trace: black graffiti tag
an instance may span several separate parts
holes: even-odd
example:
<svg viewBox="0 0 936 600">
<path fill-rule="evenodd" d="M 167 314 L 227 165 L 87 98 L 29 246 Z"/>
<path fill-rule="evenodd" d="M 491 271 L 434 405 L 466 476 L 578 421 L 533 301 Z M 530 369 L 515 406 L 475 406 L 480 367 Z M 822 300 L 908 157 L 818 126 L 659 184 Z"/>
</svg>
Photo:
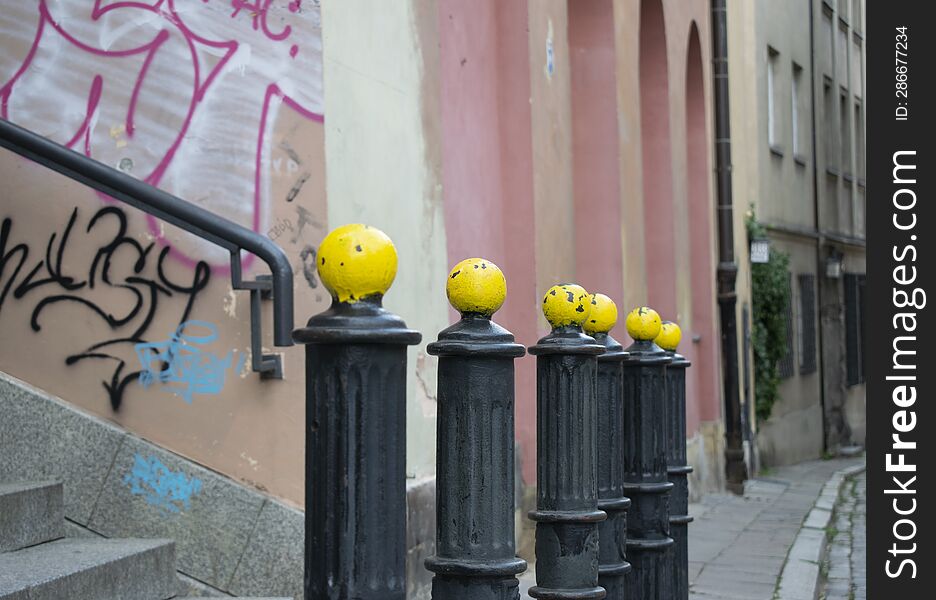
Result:
<svg viewBox="0 0 936 600">
<path fill-rule="evenodd" d="M 86 360 L 106 360 L 116 363 L 110 381 L 101 381 L 114 410 L 119 410 L 126 385 L 139 379 L 140 371 L 123 374 L 127 362 L 117 354 L 119 348 L 147 342 L 146 335 L 157 313 L 160 299 L 184 297 L 184 306 L 178 321 L 180 325 L 188 319 L 197 296 L 209 284 L 210 268 L 204 261 L 194 267 L 190 284 L 176 283 L 165 275 L 165 262 L 171 250 L 169 246 L 163 246 L 154 260 L 154 242 L 144 245 L 127 235 L 127 217 L 123 210 L 112 205 L 98 209 L 84 229 L 85 234 L 99 231 L 114 232 L 94 252 L 84 255 L 90 258 L 87 271 L 80 274 L 66 272 L 64 264 L 66 257 L 73 266 L 76 252 L 70 252 L 69 247 L 80 211 L 75 207 L 63 229 L 49 234 L 44 256 L 35 256 L 28 243 L 12 241 L 13 220 L 7 216 L 0 225 L 0 320 L 6 300 L 26 301 L 37 300 L 30 315 L 30 326 L 34 332 L 42 331 L 42 316 L 47 309 L 60 305 L 75 305 L 104 321 L 114 333 L 113 337 L 95 342 L 66 358 L 65 365 L 73 365 Z M 98 300 L 92 298 L 90 291 L 102 288 L 119 290 L 133 298 L 129 310 L 116 315 Z"/>
</svg>

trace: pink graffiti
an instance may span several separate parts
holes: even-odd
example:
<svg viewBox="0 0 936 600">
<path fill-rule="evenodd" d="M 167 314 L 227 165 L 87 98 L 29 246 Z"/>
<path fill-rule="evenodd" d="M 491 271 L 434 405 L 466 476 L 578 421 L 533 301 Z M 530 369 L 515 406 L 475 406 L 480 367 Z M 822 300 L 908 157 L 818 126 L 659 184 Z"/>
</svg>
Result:
<svg viewBox="0 0 936 600">
<path fill-rule="evenodd" d="M 266 36 L 275 41 L 280 41 L 286 39 L 291 34 L 291 29 L 287 24 L 280 33 L 272 33 L 267 24 L 267 16 L 272 0 L 265 0 L 265 2 L 258 0 L 251 2 L 247 0 L 230 0 L 234 11 L 231 16 L 235 18 L 243 8 L 247 8 L 252 16 L 253 26 L 254 30 L 262 30 Z M 289 4 L 291 12 L 297 12 L 292 7 L 293 2 Z"/>
<path fill-rule="evenodd" d="M 0 88 L 0 117 L 31 126 L 28 109 L 12 115 L 12 100 L 26 77 L 55 89 L 59 81 L 48 81 L 41 64 L 36 66 L 37 56 L 47 42 L 53 46 L 59 42 L 48 36 L 58 34 L 70 48 L 69 63 L 83 67 L 81 53 L 107 61 L 101 72 L 87 71 L 90 80 L 84 114 L 76 130 L 61 142 L 93 157 L 92 130 L 105 105 L 102 99 L 106 89 L 130 91 L 123 126 L 127 139 L 138 141 L 147 152 L 157 145 L 155 164 L 139 177 L 148 183 L 160 187 L 172 168 L 186 169 L 173 162 L 182 149 L 197 153 L 187 146 L 212 133 L 203 130 L 205 121 L 218 127 L 225 115 L 204 116 L 209 96 L 223 78 L 238 77 L 233 68 L 239 59 L 241 81 L 229 82 L 213 96 L 215 101 L 234 92 L 244 96 L 247 116 L 227 122 L 233 127 L 251 127 L 257 139 L 253 157 L 252 198 L 237 201 L 252 201 L 250 225 L 256 232 L 262 230 L 264 157 L 269 152 L 268 125 L 272 110 L 282 104 L 308 120 L 322 122 L 321 102 L 315 93 L 303 91 L 300 98 L 283 90 L 296 89 L 303 77 L 309 77 L 295 59 L 309 37 L 296 34 L 295 24 L 270 25 L 274 14 L 281 22 L 287 17 L 301 19 L 301 0 L 291 0 L 285 10 L 274 10 L 273 0 L 155 0 L 150 2 L 95 0 L 89 10 L 79 7 L 83 0 L 39 0 L 36 7 L 39 17 L 31 47 L 14 73 Z M 150 111 L 166 110 L 178 115 L 177 123 L 159 125 L 174 128 L 163 148 L 159 140 L 144 139 L 148 132 L 139 130 L 140 105 L 145 93 Z M 173 257 L 193 267 L 200 255 L 193 258 L 173 244 Z M 134 60 L 135 73 L 113 72 L 116 60 Z M 218 11 L 204 13 L 220 3 L 229 6 L 230 23 L 217 19 Z M 167 243 L 155 217 L 148 219 L 151 234 L 162 243 Z M 163 99 L 157 92 L 168 76 L 172 93 L 183 97 Z M 245 66 L 251 58 L 238 58 L 242 49 L 260 65 L 249 69 L 250 78 L 245 78 Z M 123 24 L 131 33 L 102 41 Z M 190 68 L 191 81 L 177 74 Z M 191 131 L 199 118 L 203 119 L 201 130 Z M 243 267 L 248 269 L 253 256 L 243 258 Z M 177 66 L 180 54 L 191 64 Z M 56 11 L 72 18 L 56 18 Z"/>
</svg>

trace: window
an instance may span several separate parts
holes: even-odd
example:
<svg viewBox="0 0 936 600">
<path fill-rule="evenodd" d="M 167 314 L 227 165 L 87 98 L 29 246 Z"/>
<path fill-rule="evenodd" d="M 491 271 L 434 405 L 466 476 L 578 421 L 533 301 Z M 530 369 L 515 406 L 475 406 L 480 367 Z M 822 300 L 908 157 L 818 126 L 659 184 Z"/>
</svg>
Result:
<svg viewBox="0 0 936 600">
<path fill-rule="evenodd" d="M 855 37 L 852 47 L 850 58 L 851 71 L 850 76 L 850 87 L 856 97 L 861 97 L 862 83 L 863 78 L 862 73 L 862 41 Z"/>
<path fill-rule="evenodd" d="M 865 178 L 865 144 L 864 121 L 862 113 L 862 105 L 860 101 L 855 103 L 854 108 L 855 155 L 856 171 L 855 175 L 860 179 Z"/>
<path fill-rule="evenodd" d="M 786 353 L 778 364 L 779 376 L 784 379 L 794 376 L 794 329 L 792 308 L 794 304 L 791 291 L 792 283 L 791 276 L 788 279 L 788 286 L 790 301 L 787 308 L 786 321 L 787 338 L 786 341 Z"/>
<path fill-rule="evenodd" d="M 831 80 L 826 78 L 824 82 L 823 91 L 823 111 L 824 121 L 823 136 L 824 138 L 823 143 L 825 150 L 825 159 L 827 164 L 827 168 L 835 169 L 838 163 L 835 142 L 835 125 L 834 98 Z"/>
<path fill-rule="evenodd" d="M 824 9 L 822 23 L 822 67 L 831 73 L 834 66 L 834 30 L 832 12 Z"/>
<path fill-rule="evenodd" d="M 815 283 L 815 275 L 809 274 L 800 274 L 798 278 L 799 289 L 800 293 L 799 302 L 800 309 L 799 314 L 800 334 L 799 342 L 800 357 L 800 374 L 809 374 L 817 371 L 816 334 Z"/>
<path fill-rule="evenodd" d="M 855 228 L 853 233 L 858 237 L 864 238 L 866 234 L 866 190 L 864 185 L 859 184 L 856 188 Z"/>
<path fill-rule="evenodd" d="M 852 0 L 852 5 L 851 20 L 850 20 L 853 30 L 860 32 L 862 31 L 862 17 L 861 0 Z"/>
<path fill-rule="evenodd" d="M 835 61 L 836 71 L 836 76 L 840 82 L 847 82 L 848 74 L 848 36 L 847 27 L 840 23 L 838 30 L 838 34 Z"/>
<path fill-rule="evenodd" d="M 780 55 L 773 49 L 768 47 L 767 68 L 767 102 L 768 124 L 768 142 L 771 147 L 778 147 L 777 130 L 777 121 L 775 95 L 776 91 L 776 77 L 778 57 Z"/>
<path fill-rule="evenodd" d="M 802 68 L 794 62 L 792 69 L 791 92 L 791 111 L 792 133 L 792 151 L 795 157 L 800 155 L 802 150 L 800 140 L 800 113 L 799 109 L 800 103 L 800 95 L 802 75 Z"/>
<path fill-rule="evenodd" d="M 864 274 L 852 274 L 848 273 L 844 275 L 845 299 L 845 326 L 846 348 L 846 384 L 850 387 L 864 382 L 863 329 L 865 278 Z"/>
<path fill-rule="evenodd" d="M 840 159 L 840 165 L 843 173 L 851 173 L 851 165 L 850 161 L 851 155 L 851 145 L 848 114 L 849 110 L 848 92 L 843 88 L 840 93 L 839 119 L 840 123 L 840 134 L 839 141 L 841 154 Z"/>
</svg>

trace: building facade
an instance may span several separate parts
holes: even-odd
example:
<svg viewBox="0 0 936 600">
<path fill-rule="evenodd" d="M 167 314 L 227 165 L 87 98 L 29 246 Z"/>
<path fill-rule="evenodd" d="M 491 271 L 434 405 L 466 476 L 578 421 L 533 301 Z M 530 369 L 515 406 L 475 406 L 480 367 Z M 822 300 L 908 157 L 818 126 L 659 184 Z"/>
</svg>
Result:
<svg viewBox="0 0 936 600">
<path fill-rule="evenodd" d="M 374 3 L 329 0 L 90 3 L 79 0 L 39 0 L 0 12 L 0 97 L 3 117 L 263 233 L 286 250 L 295 274 L 297 324 L 329 306 L 314 266 L 317 246 L 329 229 L 350 222 L 366 222 L 389 233 L 399 251 L 399 275 L 384 304 L 430 341 L 455 319 L 444 292 L 449 267 L 466 257 L 484 256 L 504 269 L 510 292 L 496 319 L 529 346 L 548 331 L 538 306 L 546 288 L 569 280 L 612 297 L 623 314 L 646 303 L 683 327 L 681 351 L 693 363 L 688 380 L 687 434 L 694 494 L 724 487 L 723 381 L 716 290 L 711 7 L 707 0 L 403 0 Z M 304 376 L 302 347 L 267 349 L 283 358 L 284 379 L 263 380 L 249 368 L 249 301 L 231 286 L 226 253 L 7 152 L 0 152 L 0 173 L 7 185 L 0 216 L 0 335 L 21 343 L 0 345 L 0 370 L 199 465 L 294 508 L 303 507 Z M 835 314 L 832 287 L 844 299 L 848 277 L 863 272 L 862 167 L 856 162 L 857 124 L 851 112 L 863 96 L 851 68 L 813 67 L 799 18 L 808 18 L 808 3 L 729 2 L 733 130 L 736 134 L 734 243 L 738 251 L 738 355 L 746 358 L 751 302 L 743 217 L 749 199 L 771 227 L 773 241 L 796 255 L 795 274 L 814 277 L 817 347 L 823 363 L 846 360 L 850 346 L 824 341 L 846 333 L 847 311 Z M 423 345 L 409 349 L 407 464 L 414 518 L 432 521 L 431 494 L 435 466 L 436 364 Z M 766 424 L 747 423 L 750 454 L 779 455 L 782 436 L 807 429 L 804 457 L 822 452 L 821 381 L 816 372 L 797 374 L 784 385 L 785 401 Z M 817 162 L 810 147 L 811 80 L 829 76 L 834 93 L 847 89 L 849 161 Z M 516 436 L 527 499 L 536 484 L 535 361 L 517 360 Z M 790 102 L 777 100 L 774 148 L 764 142 L 768 54 L 786 62 L 771 84 L 778 98 L 790 69 L 800 68 L 797 143 L 788 140 Z M 839 442 L 861 439 L 859 388 L 825 380 L 848 391 L 824 418 L 840 415 Z M 211 367 L 166 378 L 152 357 L 170 348 L 192 354 Z M 816 270 L 833 247 L 845 255 L 845 277 L 829 281 Z M 742 367 L 739 395 L 751 407 L 751 371 Z M 428 524 L 411 544 L 427 555 L 432 538 Z M 856 45 L 857 24 L 845 18 L 847 53 Z M 242 257 L 247 276 L 264 273 L 260 262 Z M 821 186 L 817 218 L 811 176 L 818 169 Z M 100 257 L 107 257 L 112 270 L 102 285 Z M 815 18 L 822 20 L 827 4 L 816 0 Z M 843 24 L 834 6 L 834 33 Z M 611 334 L 628 343 L 621 325 Z"/>
<path fill-rule="evenodd" d="M 861 351 L 861 329 L 865 258 L 864 2 L 852 1 L 800 0 L 782 3 L 729 1 L 732 142 L 735 148 L 734 171 L 736 218 L 755 218 L 768 232 L 771 251 L 789 255 L 790 310 L 787 315 L 787 350 L 780 364 L 780 396 L 767 419 L 752 427 L 759 462 L 763 465 L 787 464 L 835 452 L 841 447 L 864 443 L 865 397 Z M 753 410 L 745 413 L 755 421 Z"/>
</svg>

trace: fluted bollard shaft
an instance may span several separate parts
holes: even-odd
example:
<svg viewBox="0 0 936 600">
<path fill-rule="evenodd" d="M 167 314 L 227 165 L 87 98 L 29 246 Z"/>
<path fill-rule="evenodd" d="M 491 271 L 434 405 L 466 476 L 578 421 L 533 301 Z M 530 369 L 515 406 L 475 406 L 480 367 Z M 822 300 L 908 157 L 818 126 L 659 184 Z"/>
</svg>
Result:
<svg viewBox="0 0 936 600">
<path fill-rule="evenodd" d="M 536 523 L 536 585 L 528 591 L 533 598 L 548 600 L 604 599 L 606 590 L 598 586 L 598 524 L 607 517 L 597 506 L 597 356 L 604 352 L 604 348 L 582 332 L 581 326 L 591 310 L 591 299 L 581 286 L 569 284 L 552 287 L 544 297 L 544 312 L 553 330 L 528 350 L 537 357 L 537 508 L 529 514 Z"/>
<path fill-rule="evenodd" d="M 458 264 L 449 275 L 447 291 L 450 302 L 462 315 L 458 322 L 440 333 L 438 341 L 428 345 L 428 352 L 439 357 L 438 384 L 436 504 L 437 518 L 436 555 L 426 560 L 426 567 L 433 572 L 432 600 L 518 600 L 519 583 L 515 575 L 525 570 L 527 562 L 515 556 L 514 439 L 514 359 L 526 353 L 507 330 L 492 322 L 491 317 L 504 301 L 507 286 L 502 273 L 494 263 L 481 259 L 468 259 Z"/>
<path fill-rule="evenodd" d="M 405 600 L 406 514 L 405 478 L 406 346 L 420 342 L 420 333 L 407 329 L 404 321 L 381 307 L 381 299 L 395 277 L 397 258 L 392 242 L 380 230 L 362 225 L 347 225 L 333 230 L 320 244 L 317 264 L 321 280 L 333 295 L 332 307 L 308 320 L 307 327 L 294 331 L 293 339 L 306 345 L 306 520 L 304 597 L 310 600 Z"/>
<path fill-rule="evenodd" d="M 617 321 L 617 307 L 609 297 L 603 294 L 592 294 L 593 308 L 584 326 L 585 332 L 595 338 L 596 342 L 605 347 L 606 352 L 598 357 L 597 385 L 598 411 L 597 437 L 598 441 L 598 466 L 597 470 L 598 507 L 607 513 L 607 519 L 599 524 L 599 585 L 607 591 L 607 600 L 623 600 L 628 599 L 626 577 L 632 568 L 626 559 L 626 545 L 627 511 L 632 501 L 624 495 L 623 458 L 624 453 L 623 428 L 623 371 L 622 362 L 627 355 L 622 346 L 608 333 Z"/>
<path fill-rule="evenodd" d="M 673 583 L 665 565 L 665 554 L 673 545 L 669 524 L 669 495 L 673 486 L 667 476 L 665 369 L 672 359 L 653 342 L 660 330 L 661 322 L 658 314 L 650 308 L 640 307 L 629 313 L 626 324 L 629 334 L 636 341 L 626 349 L 628 356 L 623 360 L 624 378 L 624 492 L 633 502 L 627 518 L 627 556 L 634 568 L 628 578 L 629 589 L 633 598 L 641 600 L 673 600 Z"/>
<path fill-rule="evenodd" d="M 686 428 L 686 371 L 691 362 L 675 351 L 682 337 L 678 324 L 667 321 L 662 324 L 661 332 L 655 341 L 673 360 L 666 368 L 667 444 L 667 469 L 669 481 L 674 485 L 671 495 L 669 520 L 671 536 L 674 540 L 673 550 L 667 554 L 670 574 L 674 582 L 674 600 L 688 600 L 689 594 L 688 567 L 688 525 L 693 519 L 688 513 L 688 475 L 694 470 L 687 463 Z"/>
</svg>

